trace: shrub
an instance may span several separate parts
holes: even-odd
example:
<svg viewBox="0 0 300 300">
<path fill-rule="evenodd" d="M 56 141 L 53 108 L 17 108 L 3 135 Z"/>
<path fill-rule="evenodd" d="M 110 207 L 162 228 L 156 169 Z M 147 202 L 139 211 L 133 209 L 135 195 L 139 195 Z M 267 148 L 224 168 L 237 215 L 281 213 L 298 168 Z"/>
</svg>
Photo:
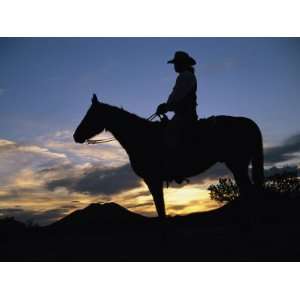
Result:
<svg viewBox="0 0 300 300">
<path fill-rule="evenodd" d="M 287 172 L 270 176 L 265 179 L 265 190 L 271 192 L 286 196 L 292 198 L 298 197 L 300 194 L 300 180 L 297 174 L 297 171 L 293 171 L 291 172 Z M 239 193 L 238 188 L 236 184 L 232 179 L 228 178 L 220 178 L 217 184 L 210 185 L 208 189 L 210 192 L 210 198 L 217 201 L 222 203 L 226 203 L 234 200 L 239 197 Z"/>
</svg>

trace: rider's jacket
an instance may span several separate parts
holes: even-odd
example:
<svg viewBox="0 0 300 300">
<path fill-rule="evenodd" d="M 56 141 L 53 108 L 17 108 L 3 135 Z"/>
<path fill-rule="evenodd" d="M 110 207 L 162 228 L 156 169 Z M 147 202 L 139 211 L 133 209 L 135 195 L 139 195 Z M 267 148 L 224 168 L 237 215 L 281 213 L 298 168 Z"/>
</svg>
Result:
<svg viewBox="0 0 300 300">
<path fill-rule="evenodd" d="M 196 107 L 197 105 L 196 99 L 197 99 L 196 93 L 197 87 L 197 82 L 195 74 L 191 70 L 186 70 L 178 75 L 175 85 L 167 101 L 168 110 L 175 112 L 175 117 L 179 118 L 190 119 L 197 119 Z"/>
</svg>

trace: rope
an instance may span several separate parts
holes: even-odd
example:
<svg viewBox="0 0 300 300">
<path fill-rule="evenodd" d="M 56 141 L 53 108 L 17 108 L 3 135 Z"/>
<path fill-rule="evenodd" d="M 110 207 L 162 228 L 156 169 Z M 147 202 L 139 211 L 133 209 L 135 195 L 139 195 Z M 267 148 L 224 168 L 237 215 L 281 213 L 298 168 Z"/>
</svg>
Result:
<svg viewBox="0 0 300 300">
<path fill-rule="evenodd" d="M 115 140 L 115 138 L 108 138 L 106 139 L 93 140 L 89 139 L 87 140 L 87 144 L 97 144 L 110 142 Z"/>
<path fill-rule="evenodd" d="M 108 138 L 106 139 L 99 139 L 95 140 L 89 139 L 85 140 L 87 141 L 87 144 L 98 144 L 112 142 L 110 141 L 114 141 L 117 139 L 113 138 Z M 156 114 L 155 112 L 154 114 L 153 114 L 148 118 L 147 119 L 148 121 L 152 121 L 156 116 L 159 116 L 161 120 L 161 116 Z"/>
</svg>

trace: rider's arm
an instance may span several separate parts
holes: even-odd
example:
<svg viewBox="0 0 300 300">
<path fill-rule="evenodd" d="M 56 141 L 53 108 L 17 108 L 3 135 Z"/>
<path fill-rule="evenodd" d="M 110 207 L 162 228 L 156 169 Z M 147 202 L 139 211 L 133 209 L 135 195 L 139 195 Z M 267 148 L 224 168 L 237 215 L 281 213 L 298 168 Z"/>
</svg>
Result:
<svg viewBox="0 0 300 300">
<path fill-rule="evenodd" d="M 190 72 L 182 72 L 184 73 L 179 74 L 172 92 L 168 98 L 167 103 L 167 107 L 169 111 L 172 111 L 176 109 L 177 104 L 181 102 L 185 97 L 194 87 L 196 83 L 196 80 L 194 74 Z"/>
</svg>

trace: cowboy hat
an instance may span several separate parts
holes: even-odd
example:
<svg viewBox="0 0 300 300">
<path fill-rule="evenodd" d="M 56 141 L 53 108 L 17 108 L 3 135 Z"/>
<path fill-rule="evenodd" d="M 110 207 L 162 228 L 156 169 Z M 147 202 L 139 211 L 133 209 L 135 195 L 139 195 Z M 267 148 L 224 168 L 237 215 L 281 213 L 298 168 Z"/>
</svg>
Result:
<svg viewBox="0 0 300 300">
<path fill-rule="evenodd" d="M 179 63 L 192 66 L 196 64 L 196 61 L 185 52 L 183 51 L 177 51 L 173 59 L 168 61 L 167 63 L 173 63 L 171 64 L 178 63 Z"/>
</svg>

